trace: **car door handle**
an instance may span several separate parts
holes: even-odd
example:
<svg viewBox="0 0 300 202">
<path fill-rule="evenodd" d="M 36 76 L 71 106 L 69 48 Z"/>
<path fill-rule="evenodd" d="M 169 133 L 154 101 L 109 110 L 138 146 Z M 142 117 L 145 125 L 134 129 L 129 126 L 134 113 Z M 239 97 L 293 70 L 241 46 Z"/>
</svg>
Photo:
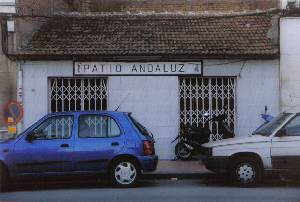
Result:
<svg viewBox="0 0 300 202">
<path fill-rule="evenodd" d="M 115 142 L 111 143 L 111 146 L 119 146 L 119 143 L 118 142 Z"/>
<path fill-rule="evenodd" d="M 61 144 L 61 146 L 59 147 L 65 148 L 69 147 L 69 144 Z"/>
</svg>

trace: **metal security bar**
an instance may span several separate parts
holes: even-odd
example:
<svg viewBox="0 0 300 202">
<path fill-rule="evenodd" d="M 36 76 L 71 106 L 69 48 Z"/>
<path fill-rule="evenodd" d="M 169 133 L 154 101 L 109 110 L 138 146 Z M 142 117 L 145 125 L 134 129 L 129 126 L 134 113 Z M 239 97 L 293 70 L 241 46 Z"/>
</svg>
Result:
<svg viewBox="0 0 300 202">
<path fill-rule="evenodd" d="M 207 120 L 211 118 L 212 116 L 217 115 L 224 113 L 228 116 L 225 122 L 232 130 L 234 130 L 235 118 L 235 78 L 231 77 L 183 77 L 179 79 L 180 85 L 180 124 L 188 125 L 186 124 L 197 126 L 204 127 Z M 212 132 L 211 137 L 211 141 L 222 139 L 222 135 L 218 129 L 218 123 L 209 123 L 209 127 Z M 203 115 L 208 112 L 211 116 L 207 118 Z"/>
<path fill-rule="evenodd" d="M 50 118 L 47 122 L 43 122 L 47 124 L 42 124 L 40 128 L 37 129 L 40 131 L 42 131 L 43 135 L 41 138 L 37 138 L 40 139 L 66 139 L 70 137 L 72 132 L 73 124 L 73 117 L 69 116 L 60 116 L 58 117 L 54 117 Z"/>
<path fill-rule="evenodd" d="M 103 78 L 49 78 L 49 106 L 50 112 L 76 111 L 81 110 L 106 110 L 108 101 L 107 100 L 108 95 L 107 90 L 107 79 Z"/>
</svg>

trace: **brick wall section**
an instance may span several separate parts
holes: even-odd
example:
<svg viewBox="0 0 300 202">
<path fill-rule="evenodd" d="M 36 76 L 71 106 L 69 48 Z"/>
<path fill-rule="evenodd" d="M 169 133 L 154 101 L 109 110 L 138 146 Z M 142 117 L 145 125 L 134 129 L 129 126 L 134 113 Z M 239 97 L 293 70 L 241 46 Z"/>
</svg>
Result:
<svg viewBox="0 0 300 202">
<path fill-rule="evenodd" d="M 12 100 L 16 100 L 17 92 L 17 86 L 16 69 L 17 71 L 16 63 L 8 59 L 4 54 L 0 46 L 0 131 L 2 128 L 6 128 L 3 117 L 3 106 L 8 102 Z M 72 11 L 72 8 L 67 0 L 16 0 L 17 13 L 21 15 L 50 15 L 57 11 Z M 32 18 L 15 18 L 16 29 L 16 33 L 10 33 L 8 40 L 8 48 L 10 53 L 15 50 L 32 35 L 33 32 L 38 29 L 39 26 L 45 22 L 45 18 L 34 18 L 32 21 Z M 1 26 L 0 28 L 0 38 L 1 36 Z"/>
<path fill-rule="evenodd" d="M 66 12 L 75 10 L 78 7 L 74 8 L 71 6 L 75 5 L 75 2 L 77 1 L 59 0 L 18 0 L 16 1 L 17 9 L 17 13 L 23 15 L 50 15 L 53 13 L 60 11 L 64 11 Z"/>
<path fill-rule="evenodd" d="M 189 12 L 187 11 L 196 12 L 229 12 L 250 11 L 258 9 L 261 10 L 280 7 L 280 0 L 17 0 L 17 9 L 18 13 L 28 15 L 49 15 L 52 13 L 60 11 L 78 11 L 89 12 L 90 10 L 96 12 L 109 12 L 113 11 L 117 12 L 124 11 L 124 12 L 128 11 L 133 13 L 142 12 Z"/>
<path fill-rule="evenodd" d="M 204 12 L 228 12 L 249 11 L 258 9 L 263 10 L 273 8 L 279 8 L 279 1 L 277 0 L 218 0 L 132 0 L 127 2 L 127 3 L 123 9 L 124 11 L 137 12 L 152 12 L 150 11 L 159 12 L 167 12 L 165 11 L 172 12 L 181 11 Z"/>
<path fill-rule="evenodd" d="M 92 0 L 81 0 L 80 2 L 79 11 L 84 12 L 91 12 L 92 8 Z"/>
</svg>

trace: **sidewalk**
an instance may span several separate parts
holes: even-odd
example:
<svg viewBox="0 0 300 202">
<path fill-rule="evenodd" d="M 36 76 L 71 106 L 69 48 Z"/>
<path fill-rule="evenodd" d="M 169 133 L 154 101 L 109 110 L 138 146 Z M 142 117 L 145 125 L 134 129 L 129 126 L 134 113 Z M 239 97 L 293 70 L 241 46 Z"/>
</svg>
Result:
<svg viewBox="0 0 300 202">
<path fill-rule="evenodd" d="M 204 165 L 199 161 L 190 161 L 170 160 L 159 160 L 157 168 L 158 169 L 154 172 L 148 173 L 144 173 L 144 177 L 147 178 L 166 179 L 175 178 L 173 179 L 180 178 L 195 178 L 204 177 L 212 174 L 212 172 L 206 169 Z"/>
</svg>

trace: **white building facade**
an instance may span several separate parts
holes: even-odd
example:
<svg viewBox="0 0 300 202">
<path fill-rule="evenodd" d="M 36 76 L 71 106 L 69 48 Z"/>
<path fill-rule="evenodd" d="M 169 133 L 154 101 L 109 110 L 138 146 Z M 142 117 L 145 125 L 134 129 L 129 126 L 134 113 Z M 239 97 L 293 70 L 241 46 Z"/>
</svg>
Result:
<svg viewBox="0 0 300 202">
<path fill-rule="evenodd" d="M 180 88 L 184 85 L 179 81 L 183 79 L 187 82 L 185 88 L 202 88 L 196 93 L 192 93 L 199 102 L 203 100 L 202 93 L 209 92 L 205 95 L 209 101 L 210 105 L 214 105 L 218 102 L 228 102 L 225 100 L 232 100 L 231 112 L 233 119 L 230 123 L 234 125 L 236 136 L 243 136 L 249 135 L 253 130 L 261 124 L 260 114 L 264 112 L 265 106 L 268 106 L 269 114 L 276 115 L 279 111 L 279 60 L 252 60 L 244 62 L 239 62 L 227 60 L 204 60 L 203 74 L 199 77 L 162 76 L 145 75 L 141 76 L 128 76 L 74 77 L 73 72 L 73 61 L 57 61 L 27 62 L 22 64 L 23 76 L 23 90 L 24 118 L 24 128 L 28 127 L 40 118 L 51 111 L 51 95 L 67 97 L 75 91 L 67 89 L 70 79 L 82 80 L 83 79 L 90 81 L 93 85 L 98 82 L 93 82 L 92 80 L 99 80 L 97 87 L 107 88 L 102 94 L 107 100 L 107 110 L 115 110 L 120 103 L 119 111 L 132 112 L 134 116 L 148 128 L 154 135 L 157 142 L 156 145 L 157 152 L 162 159 L 169 159 L 174 158 L 174 149 L 175 145 L 170 142 L 177 136 L 181 121 L 184 122 L 182 113 L 188 113 L 187 121 L 197 122 L 197 117 L 202 117 L 203 112 L 217 113 L 221 113 L 222 107 L 207 106 L 209 108 L 181 110 L 181 106 L 180 97 L 185 95 Z M 65 89 L 61 90 L 55 95 L 51 93 L 51 81 L 56 80 L 60 80 L 64 79 L 66 84 Z M 214 82 L 213 80 L 219 82 L 218 86 L 214 83 L 202 85 L 202 82 Z M 190 82 L 194 82 L 197 77 L 199 84 L 190 85 Z M 212 88 L 220 88 L 219 91 L 214 93 Z M 219 97 L 219 99 L 209 98 L 209 93 L 211 97 Z M 100 84 L 104 79 L 105 83 Z M 230 88 L 230 92 L 226 90 Z M 191 116 L 193 114 L 198 116 Z"/>
<path fill-rule="evenodd" d="M 19 62 L 23 90 L 21 99 L 24 107 L 24 113 L 23 128 L 26 128 L 46 114 L 52 112 L 82 110 L 115 110 L 119 107 L 118 111 L 132 112 L 135 117 L 153 133 L 156 140 L 156 151 L 161 159 L 173 159 L 175 144 L 170 142 L 178 135 L 179 129 L 182 124 L 188 124 L 202 126 L 206 121 L 204 113 L 208 112 L 211 116 L 223 113 L 227 115 L 226 123 L 235 131 L 236 136 L 247 136 L 263 122 L 260 116 L 267 106 L 269 114 L 276 115 L 279 111 L 279 65 L 278 52 L 271 44 L 271 39 L 265 38 L 271 26 L 271 16 L 260 15 L 256 16 L 235 16 L 224 18 L 228 25 L 238 22 L 238 29 L 231 33 L 227 30 L 222 31 L 223 36 L 218 38 L 220 18 L 215 19 L 208 25 L 206 23 L 208 19 L 197 16 L 188 17 L 184 16 L 154 16 L 155 23 L 163 22 L 161 25 L 166 26 L 165 22 L 169 20 L 176 21 L 175 25 L 169 25 L 168 30 L 156 37 L 169 36 L 168 41 L 178 41 L 163 47 L 164 41 L 160 41 L 156 38 L 148 39 L 156 34 L 154 29 L 153 33 L 146 33 L 142 30 L 140 34 L 135 36 L 135 40 L 141 36 L 142 40 L 135 44 L 135 51 L 140 46 L 144 46 L 149 53 L 156 46 L 156 56 L 135 55 L 130 52 L 132 47 L 126 48 L 126 57 L 118 55 L 108 57 L 88 55 L 66 56 L 68 51 L 74 53 L 76 48 L 73 42 L 70 48 L 53 55 L 49 53 L 41 55 L 42 51 L 37 49 L 37 40 L 42 38 L 49 33 L 51 38 L 51 26 L 44 27 L 32 40 L 31 50 L 25 54 L 21 54 L 16 58 L 26 62 Z M 131 24 L 124 28 L 144 20 L 149 21 L 149 16 L 134 16 L 134 20 L 124 15 L 121 20 L 129 18 Z M 120 36 L 116 42 L 114 38 L 109 38 L 110 48 L 117 43 L 122 45 L 126 32 L 118 31 Z M 40 48 L 58 46 L 60 42 L 46 37 L 48 41 Z M 106 46 L 102 41 L 97 45 L 89 45 L 89 48 L 94 46 L 96 51 L 101 52 Z M 208 35 L 203 36 L 203 26 L 211 26 L 217 31 L 208 31 Z M 222 138 L 217 131 L 212 134 L 212 139 Z M 162 49 L 166 51 L 170 51 L 168 57 L 163 57 Z M 186 20 L 191 24 L 185 28 L 179 27 L 181 22 L 186 27 Z M 174 38 L 175 29 L 182 33 Z M 140 31 L 141 27 L 135 27 L 135 32 L 131 36 Z M 208 36 L 213 35 L 217 38 L 208 40 Z M 105 38 L 101 33 L 97 33 L 97 37 Z M 263 26 L 261 30 L 257 27 L 260 22 Z M 73 36 L 68 36 L 65 40 L 70 41 Z M 195 29 L 199 29 L 197 34 L 192 34 Z M 78 30 L 77 19 L 73 19 Z M 215 48 L 211 53 L 207 52 L 210 48 Z M 211 123 L 211 129 L 218 128 Z M 83 68 L 79 72 L 78 63 Z M 187 41 L 189 45 L 182 49 Z M 246 43 L 250 44 L 246 47 L 241 47 Z M 235 50 L 228 50 L 236 45 Z M 262 43 L 266 48 L 261 50 Z M 72 29 L 63 27 L 66 31 Z M 196 55 L 191 51 L 198 51 Z M 94 66 L 99 69 L 93 71 Z M 195 24 L 194 20 L 201 24 Z M 188 33 L 185 29 L 191 29 Z M 212 55 L 219 51 L 218 55 Z M 195 40 L 192 44 L 191 39 Z"/>
</svg>

